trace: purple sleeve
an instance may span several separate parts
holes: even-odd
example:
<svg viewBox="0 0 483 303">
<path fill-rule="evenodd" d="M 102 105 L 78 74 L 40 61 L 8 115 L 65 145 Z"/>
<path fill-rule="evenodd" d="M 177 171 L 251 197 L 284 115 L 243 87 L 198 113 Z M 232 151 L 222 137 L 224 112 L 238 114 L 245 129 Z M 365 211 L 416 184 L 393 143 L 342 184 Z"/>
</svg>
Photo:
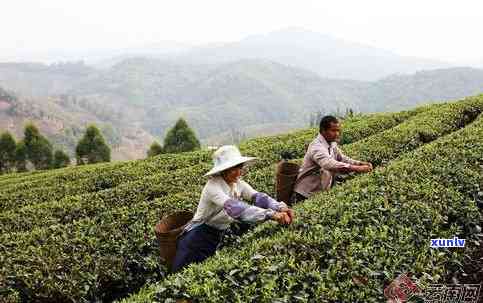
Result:
<svg viewBox="0 0 483 303">
<path fill-rule="evenodd" d="M 238 200 L 234 199 L 227 199 L 224 204 L 224 209 L 227 214 L 231 217 L 235 219 L 239 219 L 243 221 L 251 222 L 255 222 L 264 221 L 271 217 L 274 213 L 273 210 L 262 209 L 262 208 L 256 206 L 252 206 L 248 204 Z"/>
<path fill-rule="evenodd" d="M 241 201 L 234 199 L 229 199 L 225 201 L 224 205 L 224 209 L 227 214 L 231 217 L 235 219 L 238 219 L 243 211 L 245 211 L 249 206 L 249 205 Z"/>
<path fill-rule="evenodd" d="M 272 198 L 268 195 L 264 193 L 260 192 L 258 192 L 254 194 L 252 198 L 254 201 L 255 206 L 266 209 L 271 209 L 277 211 L 278 211 L 282 208 L 288 206 L 283 202 L 279 202 Z"/>
</svg>

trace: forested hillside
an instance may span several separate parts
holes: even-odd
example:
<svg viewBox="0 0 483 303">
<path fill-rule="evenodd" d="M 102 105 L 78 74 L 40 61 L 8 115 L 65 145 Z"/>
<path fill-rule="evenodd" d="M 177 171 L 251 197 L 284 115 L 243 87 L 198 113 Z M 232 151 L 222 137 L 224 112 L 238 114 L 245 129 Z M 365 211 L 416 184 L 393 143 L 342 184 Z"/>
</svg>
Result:
<svg viewBox="0 0 483 303">
<path fill-rule="evenodd" d="M 57 142 L 72 152 L 72 144 L 74 136 L 90 122 L 105 125 L 106 135 L 113 143 L 114 159 L 144 158 L 150 143 L 156 139 L 162 141 L 167 131 L 180 117 L 184 117 L 193 128 L 203 144 L 210 145 L 238 142 L 240 138 L 252 137 L 263 134 L 274 134 L 308 126 L 314 115 L 332 113 L 343 115 L 348 109 L 361 113 L 404 110 L 429 101 L 439 102 L 481 93 L 483 86 L 483 70 L 467 68 L 456 68 L 419 72 L 412 75 L 396 75 L 373 82 L 327 79 L 307 70 L 283 65 L 278 63 L 256 59 L 217 64 L 192 64 L 143 58 L 125 59 L 107 70 L 97 70 L 78 63 L 50 65 L 32 64 L 0 64 L 0 86 L 17 95 L 16 106 L 8 108 L 0 106 L 1 123 L 0 128 L 18 134 L 25 120 L 31 119 L 38 122 L 53 142 Z"/>
</svg>

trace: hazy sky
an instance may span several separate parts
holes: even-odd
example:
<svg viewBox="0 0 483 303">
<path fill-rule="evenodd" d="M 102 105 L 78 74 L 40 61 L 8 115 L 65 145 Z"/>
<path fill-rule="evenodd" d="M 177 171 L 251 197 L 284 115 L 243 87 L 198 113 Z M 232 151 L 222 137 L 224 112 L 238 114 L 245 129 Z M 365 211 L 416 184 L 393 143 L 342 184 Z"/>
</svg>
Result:
<svg viewBox="0 0 483 303">
<path fill-rule="evenodd" d="M 260 34 L 289 27 L 299 27 L 329 35 L 390 50 L 402 55 L 432 58 L 457 63 L 476 62 L 483 63 L 483 2 L 458 0 L 350 1 L 341 0 L 323 1 L 241 0 L 237 1 L 221 0 L 185 1 L 181 0 L 168 1 L 76 0 L 4 0 L 1 7 L 0 30 L 0 60 L 19 58 L 23 53 L 48 52 L 53 50 L 86 51 L 94 49 L 135 47 L 167 40 L 172 41 L 196 43 L 235 41 L 249 35 Z"/>
</svg>

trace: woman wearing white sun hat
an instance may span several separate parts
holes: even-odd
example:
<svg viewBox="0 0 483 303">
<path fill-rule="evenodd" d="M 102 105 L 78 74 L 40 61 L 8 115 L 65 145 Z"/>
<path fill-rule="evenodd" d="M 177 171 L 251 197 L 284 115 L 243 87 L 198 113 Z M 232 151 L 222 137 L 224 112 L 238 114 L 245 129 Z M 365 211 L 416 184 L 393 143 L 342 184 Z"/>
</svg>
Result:
<svg viewBox="0 0 483 303">
<path fill-rule="evenodd" d="M 236 220 L 253 223 L 274 220 L 281 224 L 290 224 L 293 219 L 294 213 L 285 203 L 276 201 L 266 194 L 256 191 L 247 183 L 241 179 L 243 166 L 255 160 L 256 158 L 242 156 L 236 146 L 221 146 L 213 155 L 214 167 L 204 175 L 210 177 L 203 189 L 196 213 L 191 221 L 187 224 L 182 235 L 178 238 L 176 256 L 171 270 L 175 272 L 194 262 L 200 262 L 214 254 L 218 245 L 222 241 L 223 232 Z M 241 199 L 252 201 L 254 205 L 243 202 Z"/>
</svg>

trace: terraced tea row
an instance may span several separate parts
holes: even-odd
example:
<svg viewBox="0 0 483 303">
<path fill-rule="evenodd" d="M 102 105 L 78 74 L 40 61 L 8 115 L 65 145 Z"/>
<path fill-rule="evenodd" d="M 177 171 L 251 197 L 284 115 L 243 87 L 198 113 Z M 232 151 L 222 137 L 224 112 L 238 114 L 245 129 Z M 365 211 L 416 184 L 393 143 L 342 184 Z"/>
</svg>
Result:
<svg viewBox="0 0 483 303">
<path fill-rule="evenodd" d="M 320 194 L 302 204 L 296 206 L 297 220 L 292 226 L 285 228 L 271 224 L 264 224 L 242 239 L 242 243 L 233 248 L 225 249 L 203 263 L 190 266 L 187 270 L 171 276 L 156 285 L 144 288 L 140 293 L 122 302 L 166 302 L 182 298 L 198 302 L 290 302 L 295 299 L 301 302 L 380 302 L 385 301 L 383 294 L 384 286 L 402 273 L 411 272 L 418 283 L 440 282 L 450 269 L 460 263 L 465 255 L 477 249 L 475 224 L 479 224 L 479 213 L 474 200 L 474 195 L 479 189 L 483 175 L 481 168 L 483 149 L 483 117 L 462 130 L 438 140 L 410 153 L 369 175 L 355 179 L 327 193 Z M 452 238 L 456 236 L 467 240 L 465 250 L 438 250 L 430 248 L 430 238 Z"/>
<path fill-rule="evenodd" d="M 58 198 L 68 195 L 73 192 L 78 193 L 95 191 L 99 188 L 117 185 L 116 181 L 123 182 L 136 180 L 136 176 L 140 176 L 139 171 L 147 173 L 158 170 L 171 168 L 165 167 L 166 163 L 176 163 L 178 167 L 186 167 L 193 163 L 209 161 L 209 153 L 204 151 L 179 155 L 162 155 L 153 159 L 141 161 L 132 161 L 112 164 L 108 163 L 56 170 L 43 172 L 33 176 L 29 176 L 20 180 L 16 177 L 10 180 L 0 181 L 0 199 L 9 195 L 14 199 L 21 199 L 26 195 L 25 191 L 35 190 L 37 188 L 43 188 L 23 199 L 29 199 L 33 203 L 32 199 L 44 199 L 43 192 L 51 193 L 55 187 Z M 269 161 L 279 160 L 280 151 L 286 150 L 284 143 L 295 140 L 292 145 L 297 146 L 294 156 L 303 156 L 305 142 L 310 140 L 315 133 L 315 128 L 282 135 L 250 140 L 241 145 L 241 150 Z M 349 143 L 376 132 L 395 125 L 417 113 L 426 110 L 428 107 L 421 107 L 415 110 L 392 114 L 374 114 L 354 117 L 346 121 L 346 131 L 343 137 L 344 143 Z M 92 184 L 92 175 L 97 175 L 98 180 Z M 17 193 L 18 197 L 13 196 Z"/>
<path fill-rule="evenodd" d="M 59 217 L 61 221 L 65 221 L 92 210 L 83 210 L 79 203 L 68 202 L 64 203 L 59 200 L 74 201 L 85 200 L 79 194 L 87 192 L 86 198 L 95 197 L 94 192 L 103 191 L 120 185 L 128 180 L 131 175 L 135 180 L 137 175 L 142 175 L 146 170 L 146 165 L 137 168 L 130 168 L 114 173 L 110 171 L 104 173 L 96 174 L 91 178 L 86 178 L 76 184 L 67 183 L 62 186 L 36 189 L 21 192 L 17 195 L 5 195 L 3 203 L 4 210 L 9 210 L 0 215 L 0 221 L 5 222 L 3 225 L 28 229 L 35 221 L 32 216 L 36 215 L 46 219 L 38 224 L 54 224 L 49 213 L 51 208 L 54 217 Z M 288 139 L 292 135 L 277 136 L 277 140 L 272 137 L 262 139 L 266 143 L 261 143 L 259 139 L 245 143 L 242 150 L 248 154 L 255 155 L 266 161 L 259 161 L 269 163 L 277 158 L 280 150 L 299 150 L 298 154 L 303 152 L 303 147 L 307 141 L 307 134 L 313 136 L 312 130 L 293 133 L 296 139 Z M 364 136 L 381 130 L 396 124 L 418 112 L 422 112 L 428 108 L 422 107 L 416 110 L 392 114 L 377 114 L 369 116 L 367 121 L 363 123 L 359 119 L 354 119 L 354 125 L 348 120 L 346 129 L 344 142 L 356 141 Z M 197 152 L 192 155 L 180 155 L 180 161 L 176 161 L 177 164 L 172 165 L 171 169 L 192 165 L 196 163 L 205 163 L 206 153 Z M 260 154 L 269 150 L 272 159 L 261 158 Z M 142 178 L 138 182 L 147 182 L 151 184 L 155 176 L 147 178 Z M 155 162 L 157 172 L 161 170 L 160 176 L 167 179 L 166 174 Z M 26 218 L 30 223 L 24 224 L 22 218 Z M 259 148 L 258 144 L 265 144 L 263 148 Z M 159 180 L 158 187 L 162 185 L 162 180 Z M 67 194 L 77 194 L 73 198 Z M 172 157 L 165 159 L 165 167 L 166 163 Z M 74 214 L 69 213 L 69 209 L 73 210 Z M 20 207 L 28 202 L 28 206 Z M 65 211 L 61 210 L 65 203 Z M 133 187 L 129 183 L 128 188 Z M 41 203 L 46 200 L 50 202 Z M 4 231 L 9 230 L 7 226 Z M 291 143 L 284 142 L 282 138 L 286 141 Z M 258 167 L 263 166 L 259 163 Z"/>
<path fill-rule="evenodd" d="M 162 173 L 151 176 L 113 188 L 94 193 L 73 196 L 69 196 L 61 200 L 31 205 L 15 210 L 0 213 L 0 227 L 6 232 L 27 230 L 36 227 L 54 224 L 64 224 L 86 216 L 91 216 L 114 207 L 122 206 L 169 194 L 174 193 L 185 185 L 172 186 L 174 180 L 181 179 L 188 186 L 192 184 L 200 185 L 204 182 L 201 169 L 207 170 L 207 166 L 201 164 L 192 167 L 171 173 Z M 353 140 L 361 139 L 360 134 L 368 134 L 382 128 L 375 127 L 375 117 L 370 117 L 368 122 L 355 121 L 357 128 L 348 123 L 348 130 L 346 134 Z M 266 180 L 253 180 L 258 184 L 270 185 L 263 190 L 273 195 L 273 169 L 262 168 L 264 172 L 256 175 L 261 176 Z M 306 143 L 302 135 L 292 140 L 290 144 L 284 143 L 275 143 L 278 147 L 283 146 L 287 150 L 297 150 Z M 407 116 L 407 112 L 400 114 L 380 114 L 384 122 L 380 124 L 385 126 L 395 124 L 399 121 L 393 117 L 403 115 Z M 257 155 L 256 144 L 247 144 L 244 148 L 248 154 L 250 150 Z M 44 219 L 36 220 L 37 216 Z M 346 138 L 345 142 L 350 141 Z"/>
<path fill-rule="evenodd" d="M 304 157 L 306 145 L 311 142 L 319 130 L 315 128 L 278 136 L 252 139 L 240 145 L 240 150 L 245 153 L 250 155 L 254 155 L 264 160 L 258 163 L 258 167 L 262 167 L 266 165 L 280 160 L 280 154 L 283 152 L 290 152 L 293 158 L 300 158 Z M 436 104 L 429 106 L 422 106 L 412 110 L 395 113 L 383 113 L 364 116 L 356 116 L 344 122 L 342 135 L 341 144 L 350 144 L 380 132 L 391 128 L 403 122 L 416 115 L 444 105 L 445 104 Z"/>
<path fill-rule="evenodd" d="M 96 213 L 95 217 L 81 219 L 62 225 L 33 228 L 30 232 L 5 233 L 0 236 L 0 260 L 4 265 L 0 273 L 0 286 L 12 293 L 16 292 L 27 300 L 50 301 L 54 300 L 65 301 L 74 301 L 108 299 L 115 293 L 122 291 L 129 292 L 135 289 L 147 280 L 160 278 L 157 265 L 157 248 L 153 240 L 152 229 L 159 216 L 159 211 L 168 212 L 178 209 L 193 209 L 196 205 L 203 180 L 198 169 L 186 170 L 186 174 L 171 178 L 170 184 L 182 192 L 165 195 L 161 198 L 150 201 L 133 199 L 130 206 L 120 206 L 104 211 Z M 270 188 L 274 179 L 266 179 L 265 172 L 254 167 L 248 178 L 254 180 L 260 179 L 260 183 L 252 182 L 257 189 Z M 403 148 L 393 140 L 397 152 L 387 153 L 387 157 L 396 157 L 409 150 L 421 146 L 424 142 Z M 479 98 L 473 98 L 459 103 L 472 107 Z M 440 113 L 445 113 L 451 107 L 443 106 Z M 357 154 L 358 150 L 354 147 L 349 155 Z M 190 182 L 192 176 L 196 176 L 198 183 Z M 374 142 L 375 149 L 384 142 Z M 178 187 L 189 186 L 184 191 Z M 451 108 L 458 112 L 461 107 Z M 119 195 L 112 191 L 112 197 Z M 140 191 L 148 191 L 148 186 Z M 445 132 L 451 131 L 444 127 Z M 429 127 L 434 122 L 428 122 Z M 408 137 L 397 137 L 404 139 Z"/>
<path fill-rule="evenodd" d="M 352 158 L 370 161 L 376 166 L 382 165 L 404 153 L 415 149 L 437 138 L 459 129 L 471 122 L 483 111 L 483 96 L 470 98 L 454 103 L 441 104 L 419 114 L 394 127 L 357 141 L 343 147 L 344 152 Z M 275 173 L 274 169 L 262 168 L 261 172 L 254 175 L 250 175 L 248 180 L 254 184 L 269 184 L 269 188 L 264 187 L 265 190 L 270 190 L 273 195 L 273 187 L 271 186 L 275 177 Z"/>
<path fill-rule="evenodd" d="M 70 173 L 66 175 L 61 173 L 57 176 L 43 183 L 39 181 L 28 182 L 22 183 L 17 186 L 4 189 L 0 196 L 0 209 L 3 210 L 15 209 L 27 205 L 32 205 L 43 202 L 62 199 L 67 196 L 78 194 L 94 192 L 115 187 L 123 183 L 134 181 L 155 173 L 174 171 L 180 168 L 190 167 L 199 163 L 205 163 L 210 160 L 209 153 L 200 151 L 189 154 L 185 154 L 177 156 L 171 155 L 142 161 L 134 162 L 134 161 L 116 164 L 111 164 L 107 170 L 105 164 L 86 171 L 82 171 L 78 174 L 74 173 Z M 35 186 L 36 183 L 42 183 L 40 187 Z M 43 186 L 45 183 L 50 185 Z"/>
<path fill-rule="evenodd" d="M 84 218 L 97 216 L 103 212 L 108 212 L 115 208 L 131 206 L 135 207 L 138 203 L 146 201 L 151 201 L 156 198 L 160 198 L 170 194 L 174 194 L 200 187 L 203 179 L 200 176 L 209 168 L 208 164 L 198 164 L 198 165 L 169 172 L 152 175 L 134 182 L 128 182 L 116 187 L 93 193 L 89 193 L 80 195 L 68 196 L 60 200 L 56 200 L 23 207 L 17 210 L 7 211 L 0 213 L 0 229 L 4 232 L 15 232 L 26 231 L 39 227 L 60 224 L 65 224 Z"/>
</svg>

